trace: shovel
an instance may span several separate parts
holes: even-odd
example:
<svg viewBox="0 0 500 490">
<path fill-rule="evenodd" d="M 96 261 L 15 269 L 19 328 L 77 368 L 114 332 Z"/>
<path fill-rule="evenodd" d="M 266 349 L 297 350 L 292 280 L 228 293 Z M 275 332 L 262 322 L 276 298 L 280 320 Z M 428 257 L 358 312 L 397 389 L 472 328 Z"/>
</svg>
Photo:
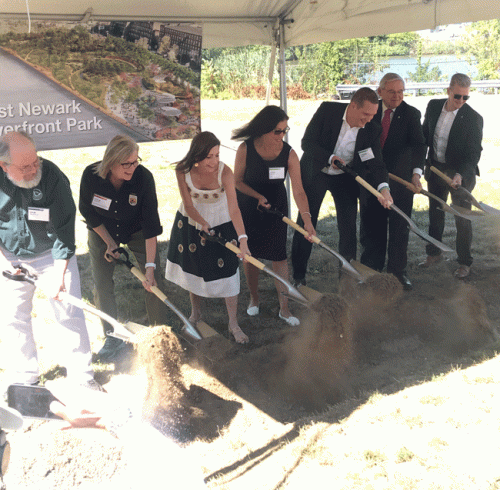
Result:
<svg viewBox="0 0 500 490">
<path fill-rule="evenodd" d="M 472 220 L 479 218 L 483 218 L 488 215 L 484 212 L 479 210 L 473 210 L 465 208 L 462 207 L 454 204 L 451 204 L 451 208 L 455 210 L 461 214 L 464 218 Z"/>
<path fill-rule="evenodd" d="M 184 326 L 181 331 L 181 336 L 187 337 L 187 340 L 191 342 L 195 342 L 204 338 L 197 327 L 193 326 L 191 323 L 179 309 L 169 301 L 167 297 L 157 286 L 152 286 L 151 291 L 178 316 L 184 324 Z M 122 263 L 128 267 L 134 276 L 138 278 L 142 282 L 146 281 L 145 275 L 130 261 L 128 252 L 122 247 L 120 247 L 112 251 L 122 254 L 118 262 Z M 122 258 L 123 255 L 125 259 Z"/>
<path fill-rule="evenodd" d="M 301 293 L 291 284 L 273 271 L 260 261 L 249 255 L 245 255 L 245 260 L 271 276 L 287 288 L 287 293 L 282 292 L 282 294 L 309 308 L 312 302 Z M 240 254 L 241 250 L 237 246 L 223 238 L 223 236 L 209 235 L 201 231 L 200 236 L 205 239 L 216 242 L 227 248 L 236 254 Z"/>
<path fill-rule="evenodd" d="M 390 208 L 404 218 L 408 223 L 411 231 L 412 231 L 418 236 L 427 242 L 446 252 L 452 252 L 454 250 L 419 229 L 413 221 L 401 210 L 395 205 L 391 203 Z M 343 164 L 336 160 L 335 165 L 345 172 L 353 176 L 357 182 L 367 189 L 371 193 L 378 198 L 383 195 L 361 177 L 351 168 Z"/>
<path fill-rule="evenodd" d="M 344 271 L 355 279 L 360 282 L 364 282 L 365 279 L 363 275 L 358 272 L 343 256 L 328 246 L 316 236 L 312 236 L 312 241 L 320 246 L 334 256 L 340 261 L 341 267 Z M 306 237 L 310 234 L 302 227 L 287 217 L 277 209 L 272 207 L 271 208 L 267 208 L 260 206 L 258 210 L 276 215 L 281 218 L 283 222 L 290 226 Z M 303 285 L 299 289 L 305 288 Z"/>
<path fill-rule="evenodd" d="M 123 325 L 111 316 L 101 311 L 82 300 L 73 296 L 66 292 L 60 292 L 59 297 L 64 301 L 85 311 L 87 311 L 99 317 L 113 326 L 115 330 L 106 332 L 106 336 L 111 336 L 118 339 L 131 342 L 135 342 L 136 340 L 135 334 L 146 327 L 133 322 L 128 322 Z M 11 280 L 28 282 L 36 287 L 37 285 L 37 277 L 21 265 L 16 268 L 22 272 L 14 275 L 9 271 L 2 271 L 3 276 Z"/>
<path fill-rule="evenodd" d="M 500 210 L 499 210 L 476 200 L 472 194 L 466 189 L 462 186 L 456 186 L 456 190 L 460 192 L 468 202 L 470 202 L 472 205 L 488 214 L 500 216 Z M 452 179 L 444 173 L 432 165 L 430 168 L 433 172 L 444 180 L 447 184 L 451 186 Z"/>
<path fill-rule="evenodd" d="M 415 185 L 389 172 L 389 177 L 399 183 L 405 186 L 410 190 L 416 194 L 422 194 L 428 197 L 437 201 L 441 204 L 441 209 L 454 215 L 466 219 L 471 220 L 476 216 L 472 214 L 463 212 L 468 210 L 453 205 L 451 206 L 447 204 L 444 200 L 433 194 L 424 189 L 419 190 Z"/>
</svg>

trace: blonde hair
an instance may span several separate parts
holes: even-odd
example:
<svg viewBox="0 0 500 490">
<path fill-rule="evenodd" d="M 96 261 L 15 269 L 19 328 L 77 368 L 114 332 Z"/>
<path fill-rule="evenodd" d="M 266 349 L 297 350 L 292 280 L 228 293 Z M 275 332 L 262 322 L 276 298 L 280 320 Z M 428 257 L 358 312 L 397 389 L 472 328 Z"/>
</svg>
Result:
<svg viewBox="0 0 500 490">
<path fill-rule="evenodd" d="M 121 135 L 117 135 L 109 142 L 106 148 L 104 156 L 101 162 L 96 165 L 94 172 L 105 180 L 114 165 L 124 163 L 134 151 L 138 151 L 139 147 L 137 143 L 128 136 Z"/>
</svg>

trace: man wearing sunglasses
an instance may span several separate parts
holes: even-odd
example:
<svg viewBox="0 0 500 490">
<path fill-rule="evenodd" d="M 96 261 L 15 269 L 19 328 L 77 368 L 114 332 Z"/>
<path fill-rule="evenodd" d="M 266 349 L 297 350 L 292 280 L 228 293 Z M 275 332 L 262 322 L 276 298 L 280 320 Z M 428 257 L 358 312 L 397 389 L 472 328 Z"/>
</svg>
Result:
<svg viewBox="0 0 500 490">
<path fill-rule="evenodd" d="M 428 182 L 428 190 L 445 201 L 451 192 L 452 203 L 471 210 L 471 204 L 454 190 L 460 185 L 469 191 L 474 190 L 482 148 L 483 118 L 467 104 L 471 82 L 470 78 L 465 74 L 457 73 L 451 78 L 447 99 L 435 99 L 430 101 L 427 107 L 423 125 L 423 132 L 429 149 L 425 171 L 425 177 Z M 456 246 L 459 266 L 454 275 L 461 279 L 469 276 L 473 259 L 471 254 L 472 232 L 471 220 L 455 217 L 457 231 Z M 430 198 L 429 211 L 429 235 L 441 242 L 445 223 L 444 211 L 440 210 L 438 201 Z M 421 267 L 430 267 L 440 262 L 443 258 L 439 249 L 429 243 L 426 248 L 427 256 L 426 261 L 420 264 Z M 451 188 L 445 181 L 430 170 L 430 166 L 434 166 L 452 178 Z"/>
</svg>

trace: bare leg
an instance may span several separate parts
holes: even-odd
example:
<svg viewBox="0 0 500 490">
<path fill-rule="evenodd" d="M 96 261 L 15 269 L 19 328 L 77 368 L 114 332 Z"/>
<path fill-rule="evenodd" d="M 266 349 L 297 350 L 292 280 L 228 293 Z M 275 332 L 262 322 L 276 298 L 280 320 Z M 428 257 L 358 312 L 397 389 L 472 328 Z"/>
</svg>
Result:
<svg viewBox="0 0 500 490">
<path fill-rule="evenodd" d="M 242 344 L 247 343 L 249 340 L 248 336 L 242 331 L 238 324 L 237 317 L 238 295 L 230 297 L 225 298 L 226 306 L 229 318 L 229 322 L 228 327 L 230 331 L 234 337 L 236 342 Z"/>
<path fill-rule="evenodd" d="M 276 288 L 278 293 L 278 297 L 280 306 L 280 312 L 283 317 L 287 318 L 292 316 L 288 306 L 288 298 L 280 292 L 287 292 L 286 288 L 278 280 L 274 280 Z M 284 279 L 288 280 L 289 277 L 287 260 L 276 262 L 272 262 L 272 267 L 274 272 L 275 272 Z"/>
<path fill-rule="evenodd" d="M 259 304 L 258 281 L 260 270 L 256 267 L 250 263 L 244 262 L 244 268 L 245 274 L 250 292 L 250 302 L 249 306 L 258 306 Z"/>
<path fill-rule="evenodd" d="M 195 322 L 199 321 L 201 319 L 202 315 L 202 299 L 200 296 L 193 294 L 195 293 L 190 292 L 190 298 L 192 309 L 191 314 L 189 318 L 190 321 Z"/>
</svg>

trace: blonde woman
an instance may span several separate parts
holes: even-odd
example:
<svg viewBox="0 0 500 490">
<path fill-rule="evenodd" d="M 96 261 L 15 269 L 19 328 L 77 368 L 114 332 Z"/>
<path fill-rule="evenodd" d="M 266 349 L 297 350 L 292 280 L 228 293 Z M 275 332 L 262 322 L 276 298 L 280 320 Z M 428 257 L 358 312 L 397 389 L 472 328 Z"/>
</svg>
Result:
<svg viewBox="0 0 500 490">
<path fill-rule="evenodd" d="M 152 173 L 146 168 L 142 166 L 137 143 L 128 137 L 117 135 L 108 144 L 102 161 L 91 164 L 83 172 L 80 189 L 79 209 L 88 227 L 88 245 L 94 284 L 94 297 L 97 308 L 117 319 L 117 306 L 114 291 L 113 274 L 118 253 L 112 252 L 122 244 L 128 244 L 147 280 L 142 284 L 146 290 L 146 306 L 149 324 L 166 324 L 166 316 L 165 305 L 149 290 L 161 280 L 159 255 L 157 251 L 157 238 L 162 232 L 159 216 L 155 183 Z M 121 340 L 106 336 L 105 344 L 98 354 L 99 359 L 105 362 L 114 360 L 124 346 Z M 103 322 L 104 333 L 113 329 L 109 324 Z"/>
</svg>

